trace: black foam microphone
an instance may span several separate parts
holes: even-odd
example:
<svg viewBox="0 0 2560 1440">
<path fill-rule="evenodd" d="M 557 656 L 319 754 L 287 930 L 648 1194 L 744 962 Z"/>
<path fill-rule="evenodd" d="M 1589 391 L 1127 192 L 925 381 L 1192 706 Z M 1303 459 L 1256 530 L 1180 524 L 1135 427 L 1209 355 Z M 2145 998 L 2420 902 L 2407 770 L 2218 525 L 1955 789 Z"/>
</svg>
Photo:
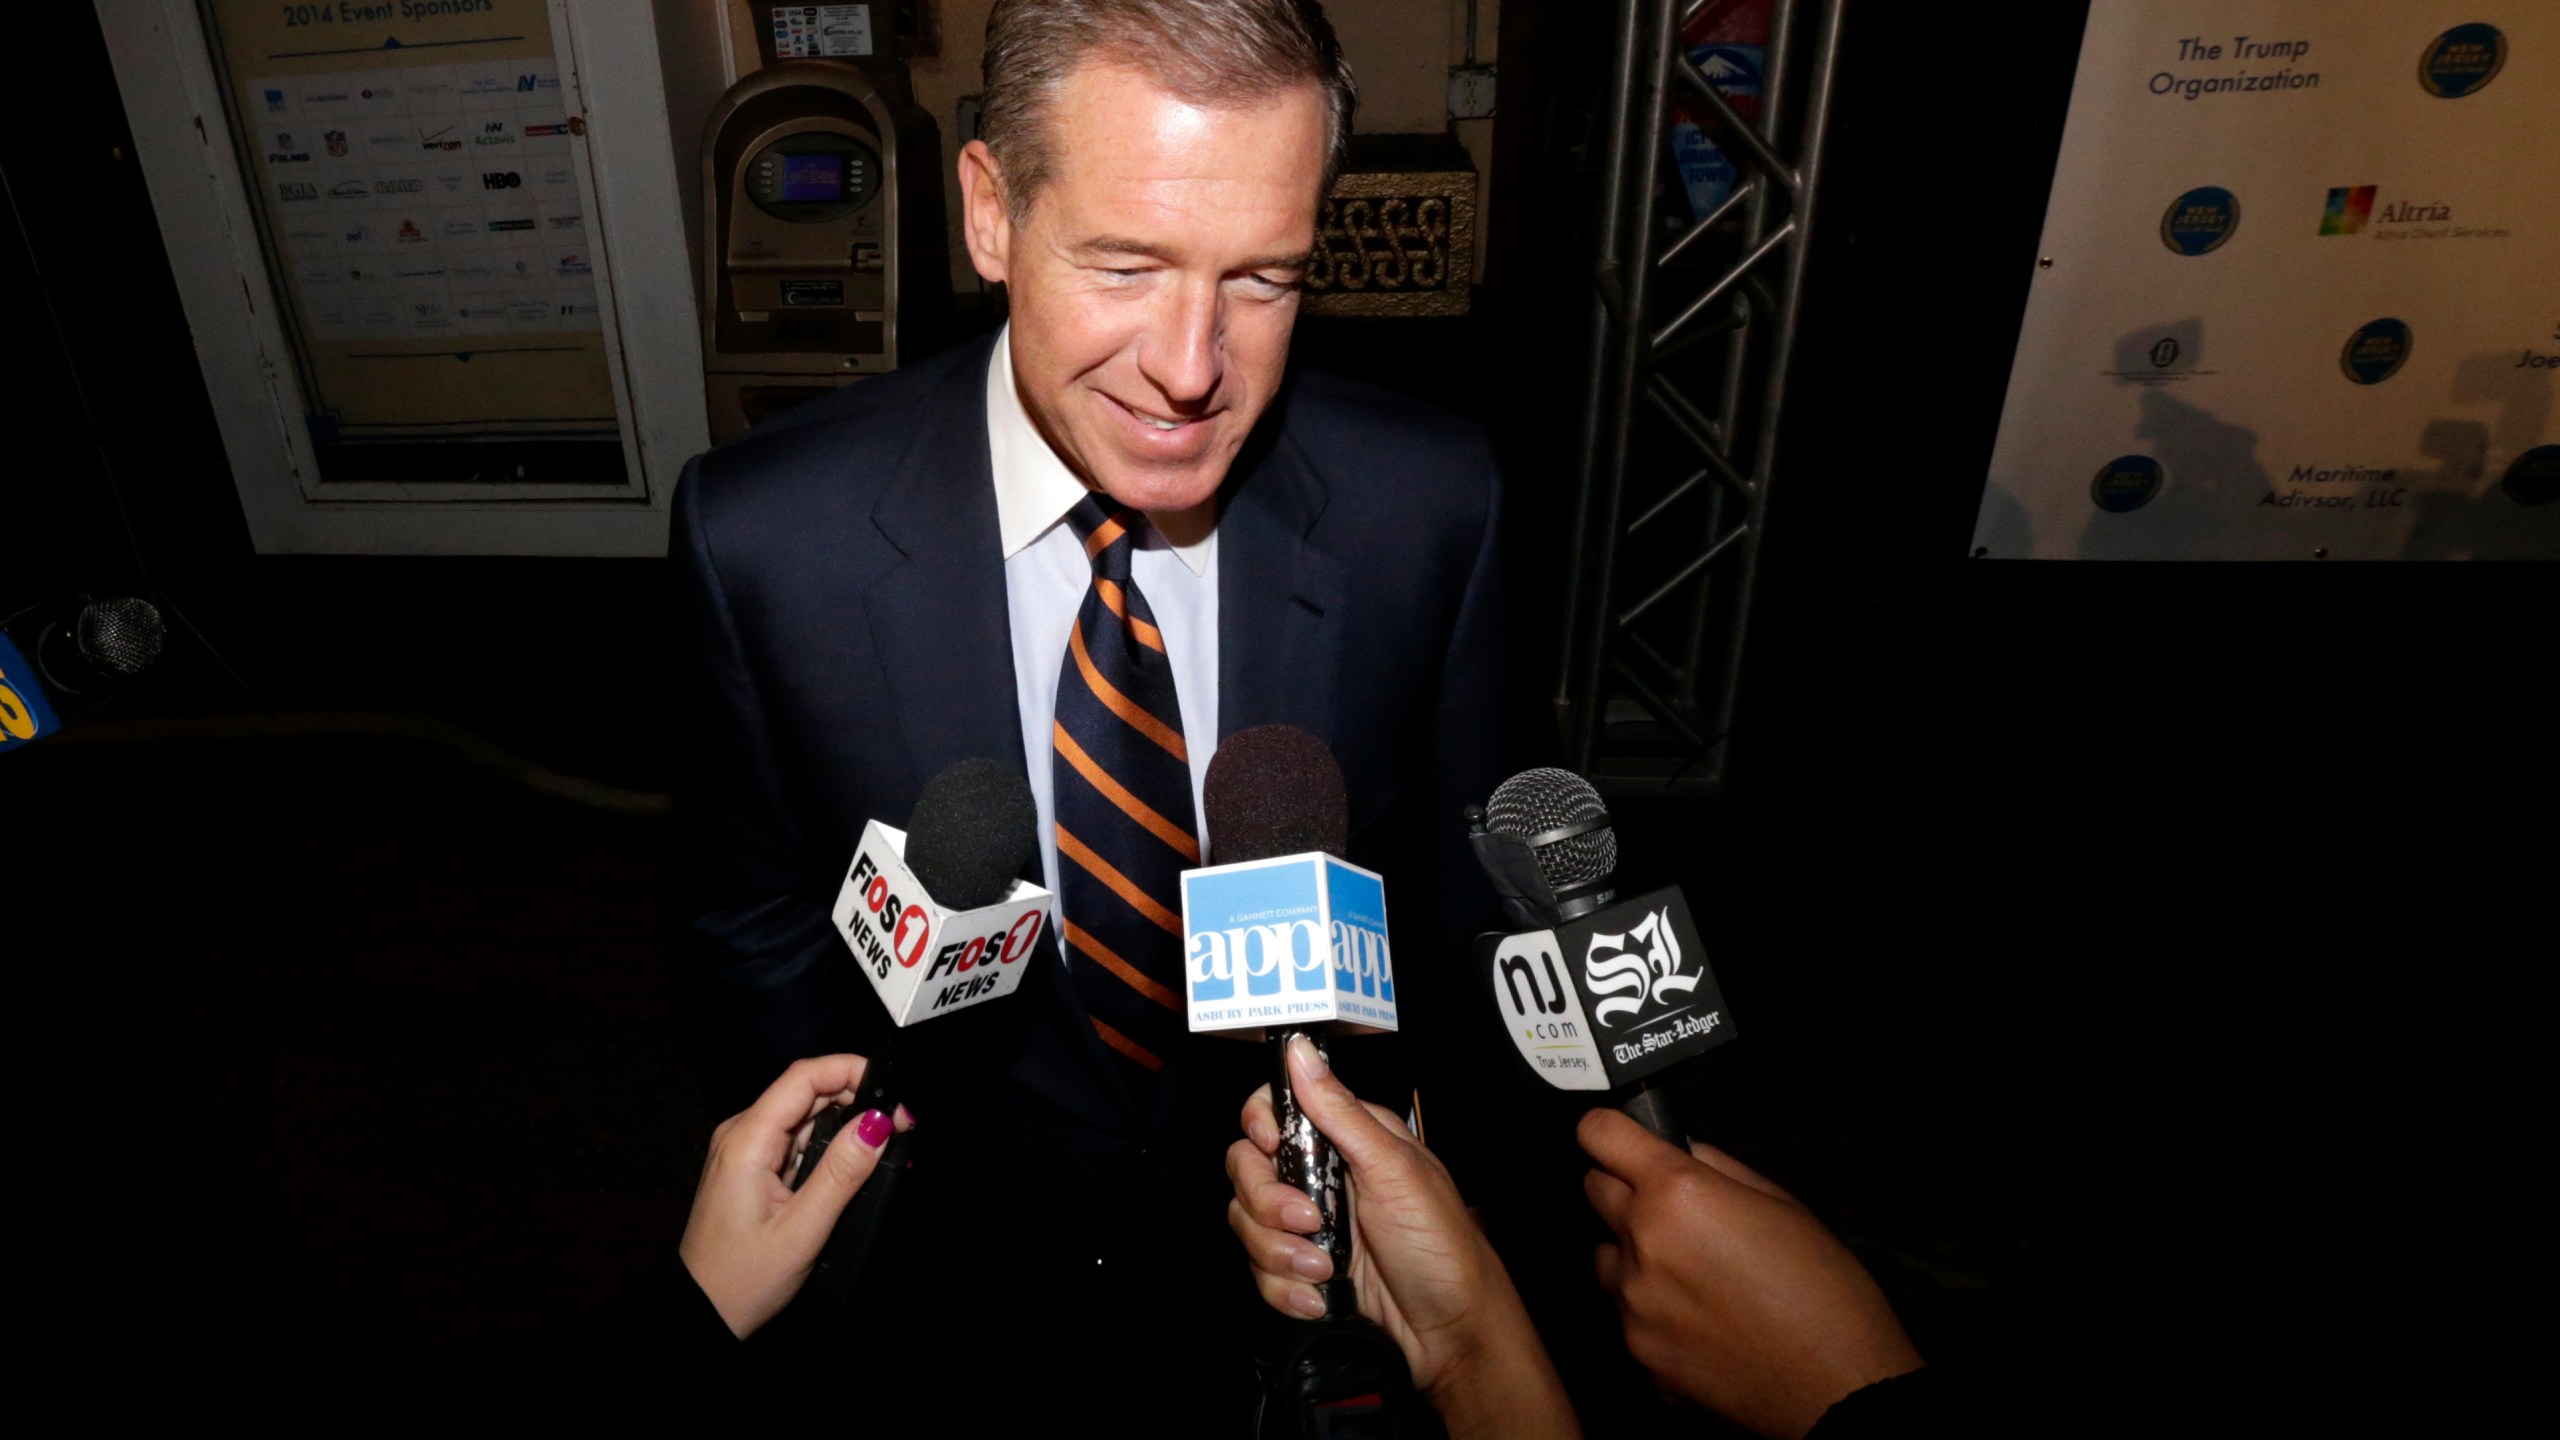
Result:
<svg viewBox="0 0 2560 1440">
<path fill-rule="evenodd" d="M 1322 740 L 1298 727 L 1274 723 L 1242 730 L 1222 739 L 1203 781 L 1203 803 L 1214 865 L 1184 874 L 1183 889 L 1190 1027 L 1195 1031 L 1265 1037 L 1270 1050 L 1279 1178 L 1310 1196 L 1321 1222 L 1311 1239 L 1333 1260 L 1333 1278 L 1319 1288 L 1328 1312 L 1323 1319 L 1288 1322 L 1283 1348 L 1263 1360 L 1264 1394 L 1255 1433 L 1266 1440 L 1311 1440 L 1334 1436 L 1390 1437 L 1430 1433 L 1400 1348 L 1381 1329 L 1358 1314 L 1351 1283 L 1353 1213 L 1340 1157 L 1299 1107 L 1287 1065 L 1288 1042 L 1301 1034 L 1323 1051 L 1322 1033 L 1370 1033 L 1395 1027 L 1394 984 L 1379 877 L 1345 862 L 1350 812 L 1342 772 Z"/>
<path fill-rule="evenodd" d="M 1570 771 L 1543 767 L 1517 774 L 1497 789 L 1487 806 L 1468 810 L 1470 838 L 1514 928 L 1478 937 L 1474 952 L 1485 967 L 1513 1046 L 1542 1081 L 1560 1090 L 1627 1091 L 1619 1107 L 1675 1146 L 1688 1138 L 1655 1076 L 1732 1039 L 1737 1032 L 1679 888 L 1664 887 L 1619 902 L 1614 884 L 1619 848 L 1606 806 L 1588 780 Z"/>
<path fill-rule="evenodd" d="M 875 820 L 867 826 L 834 911 L 835 924 L 887 1010 L 894 1027 L 874 1053 L 852 1104 L 832 1106 L 816 1118 L 791 1186 L 804 1184 L 845 1124 L 872 1108 L 891 1115 L 900 1099 L 900 1053 L 906 1026 L 1001 998 L 1016 989 L 1036 958 L 1051 904 L 1049 891 L 1018 878 L 1037 851 L 1037 810 L 1022 770 L 992 760 L 968 758 L 946 768 L 923 787 L 904 834 Z M 831 1321 L 849 1316 L 855 1281 L 866 1264 L 910 1158 L 911 1132 L 892 1132 L 873 1174 L 840 1219 L 803 1292 L 809 1311 Z"/>
<path fill-rule="evenodd" d="M 0 622 L 0 754 L 60 730 L 64 721 L 91 710 L 156 661 L 165 645 L 167 627 L 158 607 L 132 595 L 95 599 L 83 592 L 62 603 L 28 608 Z"/>
</svg>

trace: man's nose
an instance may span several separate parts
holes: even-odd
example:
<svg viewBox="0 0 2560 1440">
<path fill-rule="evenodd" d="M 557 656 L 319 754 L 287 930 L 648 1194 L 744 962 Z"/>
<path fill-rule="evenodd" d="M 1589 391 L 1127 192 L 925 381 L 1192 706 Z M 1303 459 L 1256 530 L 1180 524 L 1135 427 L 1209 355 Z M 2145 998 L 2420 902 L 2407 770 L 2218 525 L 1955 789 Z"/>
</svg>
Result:
<svg viewBox="0 0 2560 1440">
<path fill-rule="evenodd" d="M 1222 345 L 1223 308 L 1219 285 L 1188 283 L 1172 287 L 1140 347 L 1139 366 L 1142 374 L 1176 405 L 1195 405 L 1208 399 L 1217 386 L 1223 368 Z"/>
</svg>

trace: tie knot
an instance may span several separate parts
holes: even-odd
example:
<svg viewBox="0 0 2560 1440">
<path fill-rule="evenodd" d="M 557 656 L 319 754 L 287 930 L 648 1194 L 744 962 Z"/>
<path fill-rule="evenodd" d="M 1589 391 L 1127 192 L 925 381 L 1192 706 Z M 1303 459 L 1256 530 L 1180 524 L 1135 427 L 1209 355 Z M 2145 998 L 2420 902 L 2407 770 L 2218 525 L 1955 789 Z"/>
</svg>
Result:
<svg viewBox="0 0 2560 1440">
<path fill-rule="evenodd" d="M 1130 555 L 1145 521 L 1143 515 L 1100 495 L 1088 493 L 1068 512 L 1068 521 L 1079 537 L 1097 576 L 1127 584 L 1130 571 Z"/>
</svg>

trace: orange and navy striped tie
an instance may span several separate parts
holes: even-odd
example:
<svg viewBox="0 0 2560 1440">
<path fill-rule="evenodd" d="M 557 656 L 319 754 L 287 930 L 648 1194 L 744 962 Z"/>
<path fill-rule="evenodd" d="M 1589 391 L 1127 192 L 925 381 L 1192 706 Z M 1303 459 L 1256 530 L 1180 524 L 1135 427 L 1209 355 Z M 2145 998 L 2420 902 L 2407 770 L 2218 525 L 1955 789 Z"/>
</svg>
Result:
<svg viewBox="0 0 2560 1440">
<path fill-rule="evenodd" d="M 1180 990 L 1183 962 L 1179 875 L 1200 863 L 1188 760 L 1171 661 L 1152 613 L 1131 581 L 1131 558 L 1145 517 L 1090 493 L 1067 516 L 1093 566 L 1093 581 L 1071 632 L 1055 708 L 1053 801 L 1061 920 L 1078 992 L 1101 1039 L 1126 1062 L 1120 1069 L 1134 1092 L 1149 1092 L 1182 1033 Z"/>
</svg>

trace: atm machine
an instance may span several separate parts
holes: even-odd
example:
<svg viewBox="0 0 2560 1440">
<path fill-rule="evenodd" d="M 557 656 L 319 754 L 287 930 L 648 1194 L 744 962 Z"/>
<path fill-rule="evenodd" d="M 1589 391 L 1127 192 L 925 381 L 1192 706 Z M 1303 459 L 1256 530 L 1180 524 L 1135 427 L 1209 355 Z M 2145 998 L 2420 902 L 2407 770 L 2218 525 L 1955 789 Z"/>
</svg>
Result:
<svg viewBox="0 0 2560 1440">
<path fill-rule="evenodd" d="M 769 416 L 927 352 L 947 322 L 950 300 L 938 129 L 906 92 L 901 71 L 822 59 L 785 59 L 750 74 L 729 90 L 708 121 L 703 147 L 702 342 L 711 435 L 715 443 L 735 437 Z"/>
</svg>

